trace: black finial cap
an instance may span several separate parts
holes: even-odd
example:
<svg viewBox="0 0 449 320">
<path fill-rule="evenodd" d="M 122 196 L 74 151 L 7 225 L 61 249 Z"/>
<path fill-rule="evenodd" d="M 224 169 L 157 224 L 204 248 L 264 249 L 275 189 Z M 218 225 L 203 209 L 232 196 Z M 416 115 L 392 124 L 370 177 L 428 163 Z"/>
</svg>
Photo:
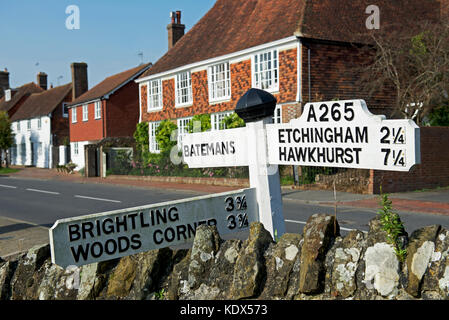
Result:
<svg viewBox="0 0 449 320">
<path fill-rule="evenodd" d="M 238 116 L 242 118 L 246 122 L 253 122 L 268 117 L 272 117 L 274 113 L 276 107 L 277 99 L 271 94 L 263 90 L 251 88 L 241 97 L 237 103 L 235 110 Z"/>
</svg>

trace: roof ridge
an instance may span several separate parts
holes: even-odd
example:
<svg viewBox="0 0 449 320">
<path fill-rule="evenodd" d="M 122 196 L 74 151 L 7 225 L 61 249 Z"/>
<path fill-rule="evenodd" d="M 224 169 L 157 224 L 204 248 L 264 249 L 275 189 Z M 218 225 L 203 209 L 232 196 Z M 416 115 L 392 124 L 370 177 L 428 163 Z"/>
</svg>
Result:
<svg viewBox="0 0 449 320">
<path fill-rule="evenodd" d="M 304 9 L 300 11 L 300 16 L 297 23 L 296 29 L 294 33 L 295 36 L 299 36 L 298 37 L 303 35 L 303 32 L 302 28 L 305 18 L 305 12 L 309 3 L 309 0 L 304 0 Z"/>
</svg>

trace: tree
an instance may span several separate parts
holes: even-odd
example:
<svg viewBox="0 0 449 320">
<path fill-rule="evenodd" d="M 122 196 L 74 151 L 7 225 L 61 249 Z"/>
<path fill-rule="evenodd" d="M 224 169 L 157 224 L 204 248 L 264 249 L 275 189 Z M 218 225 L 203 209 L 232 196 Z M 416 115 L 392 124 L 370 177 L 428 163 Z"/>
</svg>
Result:
<svg viewBox="0 0 449 320">
<path fill-rule="evenodd" d="M 8 116 L 6 112 L 2 111 L 0 111 L 0 169 L 2 166 L 2 160 L 3 151 L 5 151 L 6 165 L 8 168 L 7 151 L 8 149 L 12 147 L 14 140 L 14 135 L 12 131 L 11 124 L 11 123 Z"/>
<path fill-rule="evenodd" d="M 394 103 L 392 117 L 413 119 L 418 125 L 426 121 L 426 116 L 436 107 L 440 106 L 448 100 L 449 84 L 449 23 L 426 23 L 421 26 L 419 31 L 407 29 L 397 30 L 391 30 L 381 33 L 371 33 L 374 45 L 374 56 L 373 63 L 367 66 L 363 73 L 361 86 L 371 94 L 389 87 L 394 93 Z M 368 50 L 373 50 L 371 45 Z"/>
<path fill-rule="evenodd" d="M 161 153 L 165 154 L 165 153 L 169 154 L 171 150 L 177 143 L 177 141 L 175 133 L 177 129 L 177 125 L 169 120 L 163 120 L 161 122 L 156 130 L 156 139 L 158 143 Z"/>
</svg>

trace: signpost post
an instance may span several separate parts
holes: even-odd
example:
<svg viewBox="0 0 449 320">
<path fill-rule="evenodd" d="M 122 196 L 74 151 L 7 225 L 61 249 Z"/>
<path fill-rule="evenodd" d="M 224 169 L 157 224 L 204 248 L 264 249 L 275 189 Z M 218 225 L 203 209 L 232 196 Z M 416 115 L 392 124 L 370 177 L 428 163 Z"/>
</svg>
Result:
<svg viewBox="0 0 449 320">
<path fill-rule="evenodd" d="M 194 133 L 184 136 L 181 148 L 183 160 L 191 168 L 249 166 L 250 188 L 224 193 L 66 219 L 58 220 L 50 230 L 51 261 L 61 266 L 88 264 L 191 241 L 199 224 L 215 225 L 221 235 L 247 229 L 250 222 L 260 221 L 273 237 L 280 236 L 285 232 L 278 165 L 301 165 L 407 171 L 414 165 L 420 163 L 420 130 L 412 120 L 386 120 L 384 116 L 372 115 L 363 100 L 352 100 L 312 103 L 306 104 L 302 116 L 285 124 L 272 124 L 272 118 L 277 102 L 274 96 L 262 90 L 251 89 L 238 101 L 235 111 L 246 123 L 246 127 L 213 132 Z"/>
<path fill-rule="evenodd" d="M 256 190 L 259 217 L 258 221 L 260 221 L 273 237 L 280 236 L 285 233 L 285 224 L 283 216 L 280 179 L 277 165 L 273 166 L 269 164 L 268 159 L 266 128 L 272 122 L 272 118 L 276 105 L 276 98 L 265 91 L 251 88 L 238 102 L 235 111 L 246 123 L 246 127 L 213 132 L 193 133 L 183 137 L 183 160 L 190 168 L 209 167 L 249 166 L 250 187 Z M 194 148 L 205 150 L 211 150 L 216 152 L 196 152 L 193 157 L 191 152 Z"/>
</svg>

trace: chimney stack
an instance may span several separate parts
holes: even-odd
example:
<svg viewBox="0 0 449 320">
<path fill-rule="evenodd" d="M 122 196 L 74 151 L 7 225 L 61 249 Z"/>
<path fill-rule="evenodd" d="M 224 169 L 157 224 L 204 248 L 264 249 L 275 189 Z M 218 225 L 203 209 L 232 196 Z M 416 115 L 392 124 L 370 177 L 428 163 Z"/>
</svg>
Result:
<svg viewBox="0 0 449 320">
<path fill-rule="evenodd" d="M 37 85 L 43 89 L 43 90 L 47 90 L 47 74 L 43 72 L 39 72 L 37 75 Z"/>
<path fill-rule="evenodd" d="M 9 79 L 9 73 L 5 67 L 5 69 L 4 71 L 0 71 L 0 97 L 1 99 L 4 95 L 5 90 L 6 90 L 10 88 Z"/>
<path fill-rule="evenodd" d="M 185 29 L 185 25 L 181 24 L 181 11 L 177 11 L 175 12 L 170 12 L 171 22 L 168 26 L 167 24 L 168 36 L 168 49 L 170 50 L 176 43 L 184 34 Z"/>
<path fill-rule="evenodd" d="M 79 63 L 72 63 L 71 65 L 72 83 L 72 101 L 87 91 L 88 91 L 88 83 L 87 64 L 83 62 Z"/>
</svg>

